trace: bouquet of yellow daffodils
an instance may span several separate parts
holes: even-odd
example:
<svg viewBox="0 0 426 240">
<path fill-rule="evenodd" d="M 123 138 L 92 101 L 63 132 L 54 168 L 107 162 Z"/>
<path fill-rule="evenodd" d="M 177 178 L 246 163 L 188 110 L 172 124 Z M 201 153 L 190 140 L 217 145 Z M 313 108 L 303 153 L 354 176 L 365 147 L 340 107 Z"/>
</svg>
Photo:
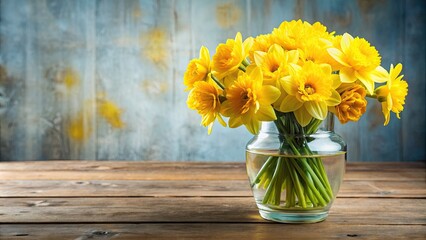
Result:
<svg viewBox="0 0 426 240">
<path fill-rule="evenodd" d="M 335 114 L 341 123 L 359 120 L 366 110 L 367 98 L 377 99 L 381 103 L 385 126 L 390 121 L 390 112 L 394 112 L 399 119 L 408 91 L 408 85 L 401 74 L 402 65 L 390 66 L 389 71 L 382 67 L 379 52 L 365 38 L 353 37 L 348 33 L 337 35 L 333 32 L 328 32 L 326 27 L 318 22 L 312 24 L 299 20 L 289 22 L 285 21 L 270 33 L 253 38 L 249 37 L 243 41 L 242 35 L 237 32 L 236 37 L 218 45 L 212 59 L 207 48 L 201 47 L 199 57 L 191 60 L 184 75 L 184 82 L 189 92 L 187 103 L 188 107 L 195 110 L 202 116 L 201 125 L 207 127 L 209 135 L 216 120 L 222 125 L 234 128 L 244 125 L 251 134 L 258 134 L 262 121 L 273 121 L 281 134 L 311 134 L 316 132 L 320 124 L 330 112 Z M 312 186 L 311 202 L 319 206 L 326 205 L 332 198 L 330 188 L 322 167 L 320 157 L 315 161 L 302 161 L 299 167 L 313 171 L 300 171 L 296 168 L 284 170 L 293 174 L 299 174 L 300 181 L 305 181 L 307 186 Z M 285 164 L 271 157 L 264 165 L 253 184 L 263 183 L 265 188 L 270 187 L 274 175 L 280 164 Z M 286 187 L 276 186 L 265 196 L 264 203 L 279 205 L 279 193 Z M 311 154 L 306 144 L 298 142 L 289 142 L 294 155 Z M 295 191 L 302 209 L 305 204 L 301 203 L 302 193 Z M 224 117 L 228 118 L 227 124 Z"/>
</svg>

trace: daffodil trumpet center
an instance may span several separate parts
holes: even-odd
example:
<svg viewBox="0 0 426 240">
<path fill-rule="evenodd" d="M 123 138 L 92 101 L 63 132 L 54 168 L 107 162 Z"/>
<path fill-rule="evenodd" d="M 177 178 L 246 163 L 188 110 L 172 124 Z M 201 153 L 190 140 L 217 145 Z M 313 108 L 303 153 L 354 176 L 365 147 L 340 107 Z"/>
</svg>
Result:
<svg viewBox="0 0 426 240">
<path fill-rule="evenodd" d="M 315 93 L 315 89 L 309 84 L 306 84 L 304 88 L 305 92 L 309 95 L 311 95 Z"/>
<path fill-rule="evenodd" d="M 255 106 L 257 101 L 257 97 L 256 96 L 250 88 L 246 89 L 246 91 L 242 91 L 241 93 L 242 105 L 243 105 L 241 114 L 247 113 L 250 109 L 250 107 L 254 104 Z M 258 109 L 258 106 L 256 106 L 255 111 L 256 113 Z"/>
</svg>

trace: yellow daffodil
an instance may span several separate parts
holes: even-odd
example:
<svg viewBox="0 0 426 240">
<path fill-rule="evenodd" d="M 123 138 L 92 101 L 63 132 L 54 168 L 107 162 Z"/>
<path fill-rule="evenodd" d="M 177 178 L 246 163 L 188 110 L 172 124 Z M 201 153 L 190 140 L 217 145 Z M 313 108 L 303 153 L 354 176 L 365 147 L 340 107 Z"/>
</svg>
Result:
<svg viewBox="0 0 426 240">
<path fill-rule="evenodd" d="M 210 134 L 212 130 L 213 124 L 216 118 L 223 126 L 227 126 L 220 114 L 221 105 L 219 95 L 222 91 L 219 89 L 217 89 L 215 83 L 211 80 L 207 81 L 200 81 L 196 82 L 188 97 L 187 102 L 188 107 L 192 109 L 197 110 L 202 117 L 201 125 L 208 128 L 208 134 Z"/>
<path fill-rule="evenodd" d="M 236 81 L 226 90 L 226 101 L 223 102 L 222 107 L 222 112 L 224 116 L 230 117 L 229 121 L 229 125 L 231 128 L 240 127 L 243 123 L 252 134 L 257 134 L 259 131 L 261 121 L 271 121 L 277 119 L 273 107 L 270 105 L 277 100 L 280 95 L 279 91 L 276 87 L 269 85 L 263 85 L 263 76 L 260 68 L 254 67 L 252 70 L 248 69 L 247 73 L 240 73 Z"/>
<path fill-rule="evenodd" d="M 303 40 L 306 35 L 305 34 L 304 22 L 300 20 L 297 21 L 293 20 L 289 22 L 285 21 L 281 23 L 279 27 L 274 29 L 272 33 L 272 37 L 274 42 L 282 46 L 286 50 L 296 50 L 302 48 L 301 44 L 305 43 Z"/>
<path fill-rule="evenodd" d="M 210 56 L 209 51 L 206 47 L 202 46 L 200 50 L 199 57 L 198 59 L 192 59 L 189 63 L 186 71 L 184 74 L 184 83 L 187 88 L 186 90 L 188 90 L 192 89 L 195 83 L 195 82 L 199 81 L 206 80 L 207 76 L 210 71 Z"/>
<path fill-rule="evenodd" d="M 341 100 L 339 93 L 335 89 L 341 84 L 337 76 L 333 74 L 330 65 L 326 64 L 316 64 L 311 61 L 307 61 L 302 67 L 294 64 L 290 64 L 290 75 L 285 77 L 280 80 L 280 83 L 287 94 L 282 100 L 283 101 L 274 105 L 278 107 L 278 111 L 287 112 L 293 112 L 300 125 L 305 126 L 314 118 L 321 120 L 325 119 L 328 111 L 328 107 L 338 105 Z"/>
<path fill-rule="evenodd" d="M 253 42 L 253 38 L 247 38 L 243 44 L 242 39 L 242 35 L 238 32 L 235 39 L 227 39 L 226 43 L 222 43 L 217 46 L 215 55 L 213 56 L 212 63 L 212 69 L 213 73 L 216 78 L 221 79 L 228 75 L 232 74 L 238 71 L 240 66 L 247 57 L 252 46 Z"/>
<path fill-rule="evenodd" d="M 366 91 L 364 87 L 358 84 L 354 83 L 344 83 L 336 90 L 340 93 L 341 99 L 341 103 L 333 108 L 329 108 L 337 117 L 343 125 L 349 121 L 358 121 L 363 114 L 365 113 L 367 104 L 366 95 Z"/>
<path fill-rule="evenodd" d="M 299 59 L 299 52 L 294 50 L 290 51 L 285 51 L 280 45 L 274 44 L 269 49 L 267 53 L 259 51 L 254 52 L 254 58 L 256 65 L 262 69 L 264 85 L 265 84 L 276 86 L 276 81 L 285 75 L 288 75 L 288 63 L 297 63 Z"/>
<path fill-rule="evenodd" d="M 374 90 L 374 82 L 381 83 L 386 82 L 387 71 L 380 66 L 381 58 L 378 52 L 369 42 L 362 38 L 353 38 L 350 34 L 346 33 L 341 37 L 340 48 L 329 48 L 328 51 L 331 56 L 342 65 L 342 67 L 339 74 L 342 82 L 347 83 L 352 83 L 358 80 L 365 86 L 369 94 L 373 94 Z"/>
<path fill-rule="evenodd" d="M 399 114 L 403 111 L 405 102 L 405 98 L 408 93 L 408 83 L 402 79 L 404 75 L 398 76 L 402 70 L 402 64 L 398 64 L 394 67 L 392 64 L 391 66 L 386 85 L 376 88 L 375 92 L 379 101 L 382 102 L 382 111 L 385 118 L 384 126 L 385 126 L 389 123 L 390 119 L 390 113 L 391 111 L 395 113 L 398 119 L 401 119 Z"/>
<path fill-rule="evenodd" d="M 254 38 L 252 46 L 250 50 L 249 51 L 249 57 L 254 63 L 254 52 L 259 51 L 263 52 L 267 52 L 270 47 L 273 43 L 272 42 L 272 38 L 270 34 L 263 34 Z"/>
</svg>

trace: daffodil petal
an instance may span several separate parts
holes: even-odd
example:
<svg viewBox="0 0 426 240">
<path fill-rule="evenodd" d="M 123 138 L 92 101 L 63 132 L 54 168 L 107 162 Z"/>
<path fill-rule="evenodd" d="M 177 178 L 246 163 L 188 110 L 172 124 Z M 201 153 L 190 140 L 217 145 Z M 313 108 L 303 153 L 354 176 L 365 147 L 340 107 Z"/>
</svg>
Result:
<svg viewBox="0 0 426 240">
<path fill-rule="evenodd" d="M 255 51 L 254 54 L 254 59 L 255 63 L 257 66 L 261 66 L 264 61 L 264 58 L 267 53 L 259 51 Z"/>
<path fill-rule="evenodd" d="M 327 107 L 328 106 L 335 106 L 339 104 L 340 104 L 341 100 L 341 96 L 340 95 L 336 90 L 332 89 L 331 90 L 332 94 L 330 98 L 326 100 Z"/>
<path fill-rule="evenodd" d="M 214 122 L 215 118 L 213 114 L 206 114 L 202 116 L 202 118 L 201 125 L 206 127 L 207 126 L 211 123 Z"/>
<path fill-rule="evenodd" d="M 245 57 L 247 53 L 248 54 L 253 45 L 254 41 L 253 37 L 248 37 L 243 43 L 244 53 Z"/>
<path fill-rule="evenodd" d="M 222 103 L 221 108 L 221 113 L 226 117 L 228 117 L 232 115 L 233 113 L 233 109 L 229 101 L 226 101 Z"/>
<path fill-rule="evenodd" d="M 344 33 L 341 40 L 341 45 L 340 43 L 343 53 L 347 52 L 350 47 L 351 42 L 353 41 L 353 37 L 349 34 L 348 33 Z"/>
<path fill-rule="evenodd" d="M 243 44 L 242 43 L 242 34 L 239 32 L 238 31 L 235 37 L 235 42 Z"/>
<path fill-rule="evenodd" d="M 286 92 L 290 95 L 296 95 L 298 91 L 297 88 L 299 86 L 295 85 L 298 84 L 294 81 L 291 81 L 291 76 L 287 76 L 283 78 L 279 81 L 281 85 L 281 86 L 285 91 Z"/>
<path fill-rule="evenodd" d="M 332 85 L 333 89 L 337 89 L 342 83 L 340 80 L 340 76 L 337 74 L 332 74 L 331 78 L 332 78 L 333 83 Z"/>
<path fill-rule="evenodd" d="M 356 81 L 357 79 L 357 78 L 353 69 L 349 68 L 342 68 L 340 71 L 340 78 L 341 82 L 346 83 L 352 83 Z"/>
<path fill-rule="evenodd" d="M 290 74 L 291 75 L 296 75 L 298 71 L 299 71 L 303 68 L 302 67 L 296 64 L 292 63 L 290 63 L 288 67 Z"/>
<path fill-rule="evenodd" d="M 271 104 L 277 100 L 280 96 L 281 93 L 280 93 L 279 89 L 273 86 L 269 85 L 263 85 L 260 93 L 262 97 L 259 101 L 261 101 L 266 104 Z"/>
<path fill-rule="evenodd" d="M 228 126 L 227 125 L 226 123 L 220 114 L 218 114 L 217 117 L 219 123 L 224 127 Z"/>
<path fill-rule="evenodd" d="M 390 120 L 390 111 L 386 109 L 388 109 L 387 104 L 388 103 L 384 102 L 382 104 L 382 112 L 384 116 L 385 119 L 384 126 L 388 125 L 388 124 Z"/>
<path fill-rule="evenodd" d="M 211 122 L 208 126 L 208 135 L 210 135 L 211 134 L 214 122 Z"/>
<path fill-rule="evenodd" d="M 338 49 L 336 48 L 328 48 L 327 51 L 331 57 L 337 61 L 339 63 L 344 66 L 349 67 L 351 66 L 344 60 L 344 53 Z"/>
<path fill-rule="evenodd" d="M 282 112 L 292 112 L 302 107 L 303 103 L 304 102 L 300 102 L 295 96 L 287 95 L 283 100 L 280 106 L 279 105 L 279 110 Z"/>
<path fill-rule="evenodd" d="M 370 76 L 373 81 L 379 83 L 383 83 L 389 80 L 390 79 L 396 79 L 394 78 L 389 78 L 389 74 L 383 67 L 379 66 L 377 68 L 370 73 Z"/>
<path fill-rule="evenodd" d="M 209 63 L 210 61 L 210 57 L 209 50 L 204 46 L 202 46 L 200 50 L 199 58 L 201 59 L 203 63 Z"/>
<path fill-rule="evenodd" d="M 299 51 L 295 50 L 291 50 L 287 52 L 288 60 L 289 63 L 297 63 L 299 59 Z"/>
<path fill-rule="evenodd" d="M 368 77 L 363 75 L 363 74 L 356 72 L 355 73 L 356 76 L 366 88 L 369 94 L 372 95 L 374 92 L 374 81 L 369 79 Z"/>
<path fill-rule="evenodd" d="M 245 114 L 241 116 L 241 118 L 243 123 L 249 131 L 250 132 L 253 134 L 257 134 L 259 132 L 260 126 L 260 121 L 258 121 L 254 116 L 253 118 L 251 114 Z"/>
<path fill-rule="evenodd" d="M 394 65 L 391 65 L 391 69 L 390 71 L 391 75 L 391 79 L 396 79 L 401 72 L 402 70 L 402 64 L 400 63 L 398 64 L 394 67 L 392 66 Z"/>
<path fill-rule="evenodd" d="M 241 119 L 241 117 L 232 117 L 230 118 L 228 123 L 230 128 L 236 128 L 242 125 L 243 123 Z"/>
<path fill-rule="evenodd" d="M 294 114 L 296 118 L 296 119 L 301 126 L 303 127 L 307 126 L 312 119 L 312 117 L 307 111 L 305 108 L 306 107 L 302 107 L 295 111 L 294 110 Z"/>
<path fill-rule="evenodd" d="M 309 114 L 315 118 L 320 120 L 324 120 L 326 118 L 327 114 L 327 109 L 328 111 L 327 104 L 324 102 L 319 102 L 311 101 L 305 103 L 304 106 Z"/>
<path fill-rule="evenodd" d="M 392 96 L 389 94 L 387 97 L 386 103 L 387 102 L 388 111 L 391 111 L 393 106 Z"/>
<path fill-rule="evenodd" d="M 328 64 L 320 64 L 320 66 L 323 72 L 328 73 L 326 74 L 331 74 L 332 70 L 331 66 Z"/>
<path fill-rule="evenodd" d="M 263 81 L 263 77 L 262 72 L 260 68 L 261 67 L 256 67 L 250 72 L 249 77 L 254 83 L 256 89 L 257 89 L 261 88 Z"/>
<path fill-rule="evenodd" d="M 276 120 L 277 118 L 273 109 L 271 106 L 261 106 L 257 112 L 256 115 L 256 119 L 260 121 L 269 121 Z"/>
</svg>

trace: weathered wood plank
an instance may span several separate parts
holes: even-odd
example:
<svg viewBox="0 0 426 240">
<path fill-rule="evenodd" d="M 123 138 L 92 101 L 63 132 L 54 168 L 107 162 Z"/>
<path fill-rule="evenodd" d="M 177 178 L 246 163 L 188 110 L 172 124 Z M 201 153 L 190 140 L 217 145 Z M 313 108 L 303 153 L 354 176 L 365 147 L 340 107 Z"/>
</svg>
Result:
<svg viewBox="0 0 426 240">
<path fill-rule="evenodd" d="M 199 196 L 244 197 L 253 196 L 247 180 L 230 180 L 226 181 L 212 180 L 201 180 L 193 181 L 189 180 L 173 181 L 164 180 L 160 181 L 137 181 L 107 180 L 69 181 L 35 180 L 15 180 L 11 181 L 0 181 L 0 197 L 93 197 L 163 197 L 167 196 L 190 197 Z M 401 198 L 426 198 L 426 181 L 378 181 L 348 180 L 343 182 L 337 197 L 356 197 Z"/>
<path fill-rule="evenodd" d="M 139 223 L 146 222 L 156 223 L 161 222 L 207 222 L 212 223 L 217 222 L 221 223 L 228 222 L 238 223 L 249 222 L 263 222 L 258 213 L 253 198 L 249 197 L 211 197 L 207 198 L 201 197 L 182 198 L 178 197 L 148 198 L 118 198 L 110 197 L 107 198 L 3 198 L 0 204 L 0 223 L 77 223 L 81 222 L 96 223 L 123 223 L 135 222 Z M 332 222 L 348 222 L 361 225 L 388 224 L 426 224 L 426 201 L 422 199 L 395 199 L 369 198 L 360 200 L 356 198 L 338 198 L 331 209 L 330 215 L 327 221 Z"/>
<path fill-rule="evenodd" d="M 139 239 L 168 239 L 172 238 L 177 239 L 276 239 L 343 239 L 347 238 L 366 239 L 423 239 L 426 235 L 426 228 L 421 225 L 360 225 L 325 221 L 317 224 L 290 225 L 272 224 L 229 224 L 215 223 L 216 224 L 194 223 L 142 224 L 29 224 L 6 224 L 0 225 L 0 238 L 5 239 L 29 239 L 33 240 L 40 239 L 46 240 L 53 239 L 77 239 L 81 240 L 103 238 L 124 239 L 128 240 Z"/>
<path fill-rule="evenodd" d="M 153 197 L 178 196 L 182 197 L 211 196 L 231 197 L 240 196 L 252 196 L 248 180 L 235 180 L 219 181 L 215 180 L 205 181 L 200 180 L 194 181 L 189 180 L 175 181 L 164 180 L 160 181 L 122 181 L 118 180 L 106 181 L 30 181 L 0 181 L 0 197 Z"/>
<path fill-rule="evenodd" d="M 139 162 L 114 162 L 86 161 L 82 162 L 62 161 L 57 161 L 48 163 L 44 162 L 8 163 L 0 163 L 0 179 L 7 180 L 29 180 L 33 179 L 44 180 L 246 180 L 247 177 L 244 163 L 194 163 L 176 162 L 172 163 L 162 162 L 143 163 Z M 348 164 L 346 173 L 344 177 L 345 180 L 378 180 L 399 181 L 426 180 L 425 164 L 421 163 L 401 164 L 397 163 L 393 164 Z"/>
<path fill-rule="evenodd" d="M 171 162 L 149 161 L 140 162 L 130 161 L 79 161 L 68 160 L 64 161 L 36 161 L 14 162 L 0 162 L 0 171 L 4 170 L 17 171 L 55 171 L 62 170 L 85 171 L 123 170 L 127 171 L 138 170 L 155 171 L 171 168 L 178 170 L 185 169 L 191 172 L 195 170 L 200 171 L 208 170 L 209 171 L 224 171 L 228 169 L 236 169 L 240 170 L 245 168 L 245 163 L 241 162 Z M 365 171 L 399 171 L 409 169 L 412 171 L 424 171 L 426 167 L 426 162 L 406 162 L 402 163 L 388 162 L 350 162 L 346 164 L 346 171 L 360 170 Z"/>
<path fill-rule="evenodd" d="M 15 171 L 0 171 L 1 180 L 30 180 L 34 179 L 45 180 L 239 180 L 248 179 L 244 171 L 237 171 L 236 174 L 232 174 L 232 170 L 226 173 L 212 172 L 197 172 L 189 173 L 188 171 L 166 170 L 161 173 L 157 173 L 141 171 L 87 171 L 83 172 L 69 171 L 47 171 L 27 172 L 19 174 Z M 383 180 L 393 181 L 395 180 L 402 181 L 425 180 L 425 173 L 417 171 L 404 171 L 398 172 L 394 172 L 368 172 L 371 174 L 366 174 L 363 172 L 349 172 L 345 174 L 344 179 L 347 180 Z"/>
</svg>

